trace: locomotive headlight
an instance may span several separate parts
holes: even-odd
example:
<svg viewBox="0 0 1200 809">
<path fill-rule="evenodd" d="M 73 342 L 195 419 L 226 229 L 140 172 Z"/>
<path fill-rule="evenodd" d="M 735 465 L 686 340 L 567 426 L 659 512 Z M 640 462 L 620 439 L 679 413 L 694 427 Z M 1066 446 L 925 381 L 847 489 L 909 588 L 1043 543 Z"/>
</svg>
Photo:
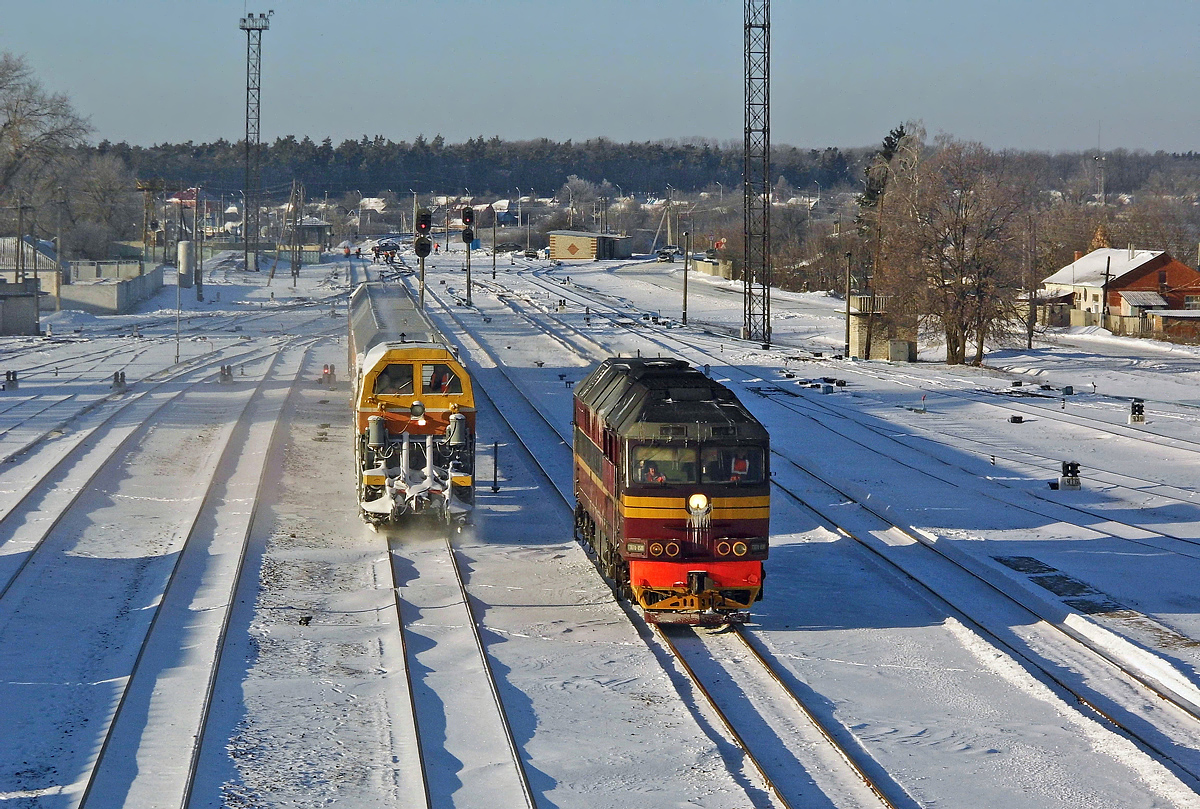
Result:
<svg viewBox="0 0 1200 809">
<path fill-rule="evenodd" d="M 688 511 L 693 514 L 698 514 L 703 512 L 709 507 L 709 499 L 704 493 L 695 493 L 689 497 L 687 504 Z"/>
<path fill-rule="evenodd" d="M 742 556 L 746 555 L 748 548 L 746 542 L 738 541 L 734 543 L 732 549 L 735 556 Z"/>
<path fill-rule="evenodd" d="M 649 551 L 650 555 L 655 556 L 661 556 L 664 549 L 662 544 L 658 542 L 653 542 L 649 547 Z"/>
<path fill-rule="evenodd" d="M 667 555 L 673 557 L 679 555 L 680 551 L 680 547 L 678 543 L 674 542 L 669 542 L 666 546 L 665 550 Z"/>
<path fill-rule="evenodd" d="M 416 419 L 418 425 L 423 426 L 427 423 L 424 417 L 426 411 L 423 403 L 418 400 L 411 402 L 410 409 L 410 417 Z"/>
<path fill-rule="evenodd" d="M 731 550 L 730 542 L 722 541 L 717 544 L 716 551 L 719 556 L 726 556 L 730 554 Z"/>
</svg>

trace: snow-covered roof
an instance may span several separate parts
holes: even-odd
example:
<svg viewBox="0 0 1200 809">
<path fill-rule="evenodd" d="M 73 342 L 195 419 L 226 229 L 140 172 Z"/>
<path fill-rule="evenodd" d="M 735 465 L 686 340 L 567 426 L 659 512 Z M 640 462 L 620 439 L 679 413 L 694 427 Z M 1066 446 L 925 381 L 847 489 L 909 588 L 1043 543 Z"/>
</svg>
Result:
<svg viewBox="0 0 1200 809">
<path fill-rule="evenodd" d="M 1193 310 L 1186 309 L 1182 310 L 1154 310 L 1151 314 L 1157 316 L 1181 319 L 1200 319 L 1200 310 Z"/>
<path fill-rule="evenodd" d="M 1107 266 L 1109 284 L 1162 255 L 1164 251 L 1134 250 L 1111 248 L 1100 248 L 1080 258 L 1043 280 L 1043 284 L 1052 284 L 1100 288 L 1104 286 Z"/>
<path fill-rule="evenodd" d="M 1159 293 L 1151 291 L 1135 290 L 1127 290 L 1118 292 L 1122 298 L 1131 306 L 1142 308 L 1156 306 L 1166 307 L 1168 303 Z"/>
</svg>

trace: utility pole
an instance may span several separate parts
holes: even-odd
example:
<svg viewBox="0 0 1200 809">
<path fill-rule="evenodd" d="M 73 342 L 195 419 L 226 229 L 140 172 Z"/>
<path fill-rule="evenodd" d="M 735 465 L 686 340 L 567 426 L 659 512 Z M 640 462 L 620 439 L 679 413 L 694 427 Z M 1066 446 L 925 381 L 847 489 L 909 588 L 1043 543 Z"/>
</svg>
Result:
<svg viewBox="0 0 1200 809">
<path fill-rule="evenodd" d="M 61 286 L 66 279 L 67 271 L 64 261 L 62 234 L 62 220 L 63 210 L 66 204 L 65 190 L 58 186 L 59 196 L 58 205 L 56 209 L 56 232 L 55 245 L 56 261 L 58 268 L 58 293 L 55 297 L 55 311 L 61 311 Z"/>
<path fill-rule="evenodd" d="M 250 13 L 240 21 L 239 27 L 247 33 L 246 127 L 245 132 L 245 198 L 243 216 L 244 258 L 245 270 L 258 271 L 258 240 L 260 228 L 259 198 L 261 186 L 260 102 L 261 86 L 261 40 L 263 31 L 268 30 L 271 11 L 265 14 Z M 255 242 L 253 252 L 250 247 L 251 237 Z"/>
<path fill-rule="evenodd" d="M 1037 319 L 1037 283 L 1036 279 L 1037 257 L 1036 221 L 1031 214 L 1030 219 L 1029 270 L 1027 336 L 1027 350 L 1032 350 L 1033 336 Z"/>
<path fill-rule="evenodd" d="M 682 320 L 683 325 L 687 324 L 688 279 L 690 264 L 691 252 L 692 252 L 690 231 L 683 231 L 683 236 L 685 253 L 684 258 L 683 293 Z"/>
<path fill-rule="evenodd" d="M 298 180 L 293 180 L 292 189 L 289 204 L 288 216 L 291 228 L 291 271 L 294 289 L 296 287 L 302 263 L 302 245 L 301 226 L 305 192 L 304 187 Z"/>
<path fill-rule="evenodd" d="M 744 30 L 745 40 L 745 126 L 743 182 L 744 190 L 744 314 L 743 337 L 769 347 L 771 338 L 770 317 L 770 296 L 772 277 L 770 246 L 770 217 L 771 203 L 770 168 L 770 23 L 769 0 L 745 0 Z"/>
<path fill-rule="evenodd" d="M 851 263 L 852 253 L 848 250 L 845 254 L 846 263 L 845 284 L 845 299 L 846 303 L 845 312 L 845 329 L 844 358 L 848 360 L 850 357 L 850 342 L 851 332 L 850 309 L 851 275 Z"/>
<path fill-rule="evenodd" d="M 496 276 L 496 263 L 497 227 L 497 218 L 494 206 L 491 206 L 493 223 L 492 224 L 493 237 L 492 244 L 492 280 L 495 280 Z"/>
<path fill-rule="evenodd" d="M 201 207 L 202 187 L 196 186 L 195 205 L 193 217 L 193 240 L 196 246 L 197 258 L 194 276 L 194 284 L 196 291 L 196 300 L 201 303 L 204 299 L 203 294 L 203 229 L 201 225 Z"/>
</svg>

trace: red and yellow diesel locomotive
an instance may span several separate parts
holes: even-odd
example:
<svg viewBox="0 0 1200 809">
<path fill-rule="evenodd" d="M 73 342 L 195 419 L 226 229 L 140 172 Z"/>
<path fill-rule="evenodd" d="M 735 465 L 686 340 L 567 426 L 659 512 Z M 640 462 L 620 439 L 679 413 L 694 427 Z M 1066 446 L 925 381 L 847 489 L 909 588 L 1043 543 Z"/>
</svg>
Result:
<svg viewBox="0 0 1200 809">
<path fill-rule="evenodd" d="M 576 387 L 574 399 L 574 487 L 576 499 L 575 536 L 591 549 L 599 569 L 637 602 L 652 623 L 718 624 L 745 618 L 752 603 L 762 598 L 763 564 L 769 549 L 769 437 L 766 430 L 726 387 L 678 359 L 609 358 Z"/>
</svg>

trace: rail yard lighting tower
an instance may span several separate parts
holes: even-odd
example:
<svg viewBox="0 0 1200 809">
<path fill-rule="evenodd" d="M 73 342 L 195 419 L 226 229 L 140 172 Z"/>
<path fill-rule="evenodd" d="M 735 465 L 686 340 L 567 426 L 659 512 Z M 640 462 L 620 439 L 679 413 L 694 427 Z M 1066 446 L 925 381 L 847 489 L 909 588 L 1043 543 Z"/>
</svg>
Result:
<svg viewBox="0 0 1200 809">
<path fill-rule="evenodd" d="M 269 18 L 274 12 L 270 10 L 265 14 L 250 13 L 241 19 L 239 27 L 247 33 L 246 127 L 245 136 L 245 199 L 243 215 L 244 259 L 246 269 L 258 271 L 258 240 L 260 229 L 261 152 L 260 125 L 261 55 L 261 43 L 262 33 L 269 28 Z M 256 241 L 252 252 L 250 246 L 250 238 Z M 253 251 L 253 264 L 249 259 Z"/>
<path fill-rule="evenodd" d="M 745 53 L 744 228 L 744 314 L 743 337 L 769 347 L 771 337 L 770 320 L 770 294 L 772 278 L 770 247 L 770 214 L 771 210 L 769 112 L 770 21 L 769 0 L 745 0 Z"/>
</svg>

